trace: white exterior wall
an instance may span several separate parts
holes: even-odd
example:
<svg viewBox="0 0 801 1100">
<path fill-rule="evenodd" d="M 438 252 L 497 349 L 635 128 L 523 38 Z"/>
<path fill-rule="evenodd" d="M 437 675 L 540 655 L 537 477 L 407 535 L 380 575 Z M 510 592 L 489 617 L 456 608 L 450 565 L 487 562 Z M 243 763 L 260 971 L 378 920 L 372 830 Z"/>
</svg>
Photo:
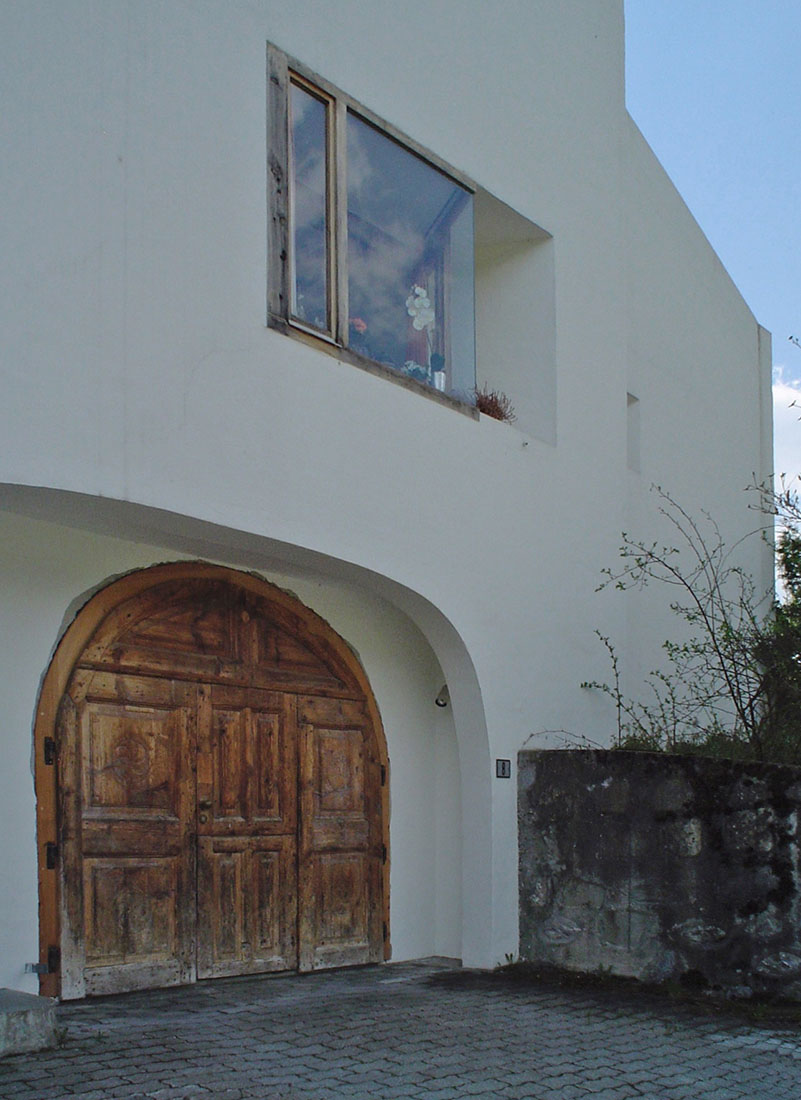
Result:
<svg viewBox="0 0 801 1100">
<path fill-rule="evenodd" d="M 517 949 L 515 783 L 494 778 L 494 757 L 512 758 L 533 732 L 562 729 L 609 740 L 609 708 L 577 685 L 607 675 L 593 629 L 626 639 L 625 602 L 594 594 L 600 568 L 614 562 L 621 529 L 652 522 L 651 480 L 693 506 L 710 506 L 727 532 L 754 524 L 742 487 L 769 472 L 768 373 L 755 322 L 624 110 L 622 4 L 581 0 L 508 0 L 492 19 L 480 0 L 381 0 L 368 6 L 357 0 L 0 0 L 1 200 L 5 205 L 0 482 L 8 515 L 1 611 L 9 654 L 0 667 L 4 769 L 0 821 L 21 843 L 5 852 L 0 905 L 0 983 L 25 988 L 20 965 L 37 956 L 31 731 L 36 691 L 65 614 L 84 591 L 137 564 L 195 554 L 280 577 L 360 651 L 384 718 L 392 768 L 392 927 L 395 958 L 442 952 L 490 966 Z M 266 328 L 266 192 L 265 45 L 270 40 L 446 160 L 549 235 L 479 275 L 478 381 L 502 379 L 511 399 L 529 372 L 550 372 L 525 394 L 520 429 L 468 416 Z M 660 604 L 627 628 L 632 656 L 669 634 L 667 610 Z M 493 311 L 493 295 L 512 282 L 519 262 L 538 301 Z M 626 393 L 639 398 L 641 473 L 627 470 Z M 449 719 L 432 707 L 440 675 L 451 687 Z M 769 557 L 756 546 L 750 565 L 767 576 Z"/>
</svg>

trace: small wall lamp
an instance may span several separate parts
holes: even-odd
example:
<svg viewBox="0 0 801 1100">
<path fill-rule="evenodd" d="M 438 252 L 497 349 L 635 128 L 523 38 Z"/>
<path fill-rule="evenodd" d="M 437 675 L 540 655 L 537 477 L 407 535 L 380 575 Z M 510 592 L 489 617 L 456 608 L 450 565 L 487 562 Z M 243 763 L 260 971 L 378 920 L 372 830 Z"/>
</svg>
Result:
<svg viewBox="0 0 801 1100">
<path fill-rule="evenodd" d="M 442 687 L 435 700 L 436 706 L 443 708 L 448 707 L 450 700 L 449 691 L 446 683 Z"/>
</svg>

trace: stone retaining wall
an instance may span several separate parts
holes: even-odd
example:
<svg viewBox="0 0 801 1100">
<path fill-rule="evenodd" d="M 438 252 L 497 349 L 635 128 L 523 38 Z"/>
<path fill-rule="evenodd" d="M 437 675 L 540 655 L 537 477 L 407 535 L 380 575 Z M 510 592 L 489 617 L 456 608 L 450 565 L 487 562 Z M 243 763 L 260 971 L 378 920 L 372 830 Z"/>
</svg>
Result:
<svg viewBox="0 0 801 1100">
<path fill-rule="evenodd" d="M 520 752 L 518 799 L 519 803 L 520 958 L 586 972 L 602 971 L 649 980 L 679 979 L 721 989 L 734 995 L 777 994 L 801 1001 L 801 885 L 799 881 L 799 812 L 801 808 L 801 768 L 644 753 L 582 750 Z"/>
</svg>

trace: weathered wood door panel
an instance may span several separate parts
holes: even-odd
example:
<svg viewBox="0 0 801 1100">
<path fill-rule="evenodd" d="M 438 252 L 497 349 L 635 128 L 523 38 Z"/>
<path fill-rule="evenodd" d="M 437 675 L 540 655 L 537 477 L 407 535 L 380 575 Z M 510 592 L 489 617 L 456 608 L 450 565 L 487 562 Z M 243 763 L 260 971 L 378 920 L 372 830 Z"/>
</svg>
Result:
<svg viewBox="0 0 801 1100">
<path fill-rule="evenodd" d="M 296 968 L 297 964 L 296 900 L 297 894 L 297 738 L 293 697 L 257 690 L 205 684 L 200 690 L 198 722 L 198 978 Z"/>
<path fill-rule="evenodd" d="M 65 754 L 64 808 L 71 827 L 64 830 L 62 859 L 65 883 L 65 926 L 63 972 L 72 996 L 189 982 L 195 977 L 193 948 L 195 869 L 192 830 L 194 810 L 193 753 L 195 700 L 195 686 L 130 678 L 122 684 L 107 676 L 94 676 L 89 693 L 71 709 L 74 736 L 71 753 Z"/>
<path fill-rule="evenodd" d="M 197 977 L 206 978 L 292 969 L 297 968 L 296 909 L 296 846 L 294 837 L 239 837 L 200 837 L 198 850 L 199 872 L 197 957 Z"/>
<path fill-rule="evenodd" d="M 42 991 L 66 998 L 190 982 L 199 978 L 378 961 L 384 956 L 385 934 L 383 795 L 377 731 L 381 724 L 366 681 L 343 641 L 300 603 L 260 581 L 194 562 L 153 568 L 159 582 L 137 588 L 130 577 L 118 582 L 126 596 L 116 604 L 102 592 L 104 616 L 76 649 L 58 695 L 45 685 L 59 702 L 48 722 L 59 751 L 54 819 L 43 824 L 58 841 L 59 890 L 48 892 L 49 863 L 39 865 L 44 904 L 58 900 L 58 918 L 48 916 L 42 927 L 60 926 L 61 986 L 43 979 Z M 46 727 L 44 716 L 37 725 L 38 747 Z M 55 662 L 47 678 L 60 674 Z"/>
<path fill-rule="evenodd" d="M 302 735 L 300 772 L 301 794 L 299 874 L 300 883 L 299 904 L 300 968 L 306 970 L 379 961 L 382 956 L 383 939 L 381 893 L 382 840 L 379 809 L 380 769 L 362 702 L 303 697 L 297 701 Z"/>
</svg>

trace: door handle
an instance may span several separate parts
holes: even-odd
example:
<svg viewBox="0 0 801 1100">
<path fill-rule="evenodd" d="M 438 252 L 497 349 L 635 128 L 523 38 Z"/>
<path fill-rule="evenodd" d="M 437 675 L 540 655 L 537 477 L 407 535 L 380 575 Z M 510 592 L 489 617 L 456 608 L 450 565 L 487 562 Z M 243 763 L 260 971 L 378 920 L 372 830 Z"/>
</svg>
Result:
<svg viewBox="0 0 801 1100">
<path fill-rule="evenodd" d="M 198 808 L 202 811 L 209 811 L 212 807 L 212 802 L 203 800 L 198 803 Z"/>
</svg>

